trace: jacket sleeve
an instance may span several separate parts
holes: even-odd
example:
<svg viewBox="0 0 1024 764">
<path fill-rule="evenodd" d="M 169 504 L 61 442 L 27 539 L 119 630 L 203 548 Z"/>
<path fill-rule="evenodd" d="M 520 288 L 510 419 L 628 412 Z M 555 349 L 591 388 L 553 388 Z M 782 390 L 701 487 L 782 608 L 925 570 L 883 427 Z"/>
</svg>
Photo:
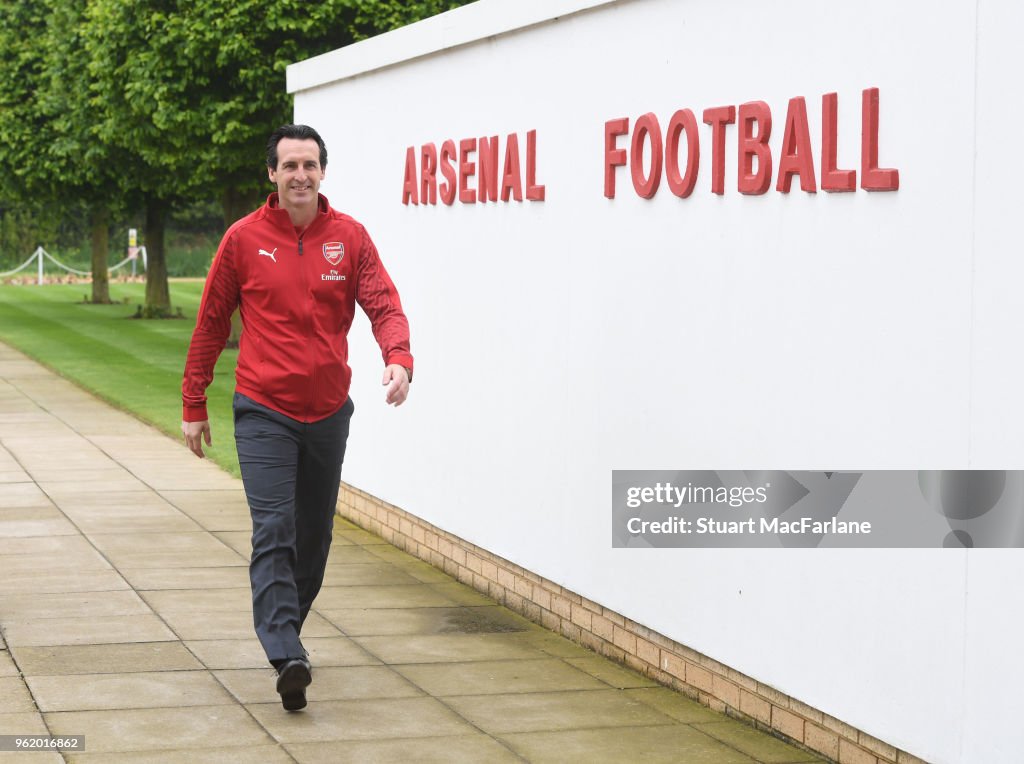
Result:
<svg viewBox="0 0 1024 764">
<path fill-rule="evenodd" d="M 367 233 L 363 228 L 357 275 L 356 300 L 369 318 L 374 336 L 381 349 L 385 365 L 398 364 L 413 370 L 413 359 L 410 349 L 410 336 L 408 320 L 402 308 L 398 292 L 383 265 L 375 246 Z"/>
<path fill-rule="evenodd" d="M 231 316 L 239 303 L 239 288 L 235 262 L 235 249 L 232 234 L 229 230 L 222 241 L 207 277 L 195 327 L 187 354 L 182 387 L 183 401 L 183 421 L 190 422 L 208 420 L 206 389 L 213 379 L 216 362 L 225 345 L 231 330 Z"/>
</svg>

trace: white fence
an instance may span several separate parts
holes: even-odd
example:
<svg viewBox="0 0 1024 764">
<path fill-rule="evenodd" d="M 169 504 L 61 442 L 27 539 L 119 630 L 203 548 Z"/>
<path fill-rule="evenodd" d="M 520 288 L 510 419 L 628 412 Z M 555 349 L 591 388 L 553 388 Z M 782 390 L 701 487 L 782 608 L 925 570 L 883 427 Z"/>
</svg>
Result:
<svg viewBox="0 0 1024 764">
<path fill-rule="evenodd" d="M 61 262 L 40 246 L 33 253 L 27 260 L 13 270 L 0 273 L 0 280 L 27 270 L 35 263 L 37 271 L 37 284 L 41 286 L 44 282 L 44 269 L 45 261 L 48 260 L 58 268 L 66 272 L 81 276 L 92 276 L 91 271 L 85 271 L 73 268 Z M 138 258 L 126 257 L 124 260 L 109 268 L 108 272 L 113 273 Z M 147 255 L 145 247 L 139 247 L 144 270 L 146 269 Z M 134 276 L 135 268 L 133 263 L 132 271 Z"/>
</svg>

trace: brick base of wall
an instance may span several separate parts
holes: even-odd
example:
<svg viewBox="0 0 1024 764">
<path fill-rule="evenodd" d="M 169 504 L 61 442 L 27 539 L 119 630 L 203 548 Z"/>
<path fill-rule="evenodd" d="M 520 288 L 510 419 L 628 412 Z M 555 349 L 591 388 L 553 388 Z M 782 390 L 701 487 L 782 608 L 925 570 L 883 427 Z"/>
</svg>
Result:
<svg viewBox="0 0 1024 764">
<path fill-rule="evenodd" d="M 490 552 L 465 541 L 367 493 L 342 482 L 338 503 L 339 514 L 393 545 L 429 563 L 525 617 L 720 712 L 743 721 L 840 764 L 926 764 L 921 760 L 776 690 Z"/>
</svg>

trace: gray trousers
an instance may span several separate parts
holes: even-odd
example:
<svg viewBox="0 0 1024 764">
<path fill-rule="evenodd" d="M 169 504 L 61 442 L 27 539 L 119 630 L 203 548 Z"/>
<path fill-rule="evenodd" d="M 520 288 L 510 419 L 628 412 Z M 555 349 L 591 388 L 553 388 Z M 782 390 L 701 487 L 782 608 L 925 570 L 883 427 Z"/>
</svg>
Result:
<svg viewBox="0 0 1024 764">
<path fill-rule="evenodd" d="M 354 406 L 350 398 L 338 412 L 323 420 L 306 425 L 236 393 L 234 397 L 235 437 L 242 477 L 253 523 L 250 577 L 252 589 L 254 628 L 270 662 L 304 655 L 299 637 L 303 623 L 322 584 L 330 546 L 342 464 Z"/>
</svg>

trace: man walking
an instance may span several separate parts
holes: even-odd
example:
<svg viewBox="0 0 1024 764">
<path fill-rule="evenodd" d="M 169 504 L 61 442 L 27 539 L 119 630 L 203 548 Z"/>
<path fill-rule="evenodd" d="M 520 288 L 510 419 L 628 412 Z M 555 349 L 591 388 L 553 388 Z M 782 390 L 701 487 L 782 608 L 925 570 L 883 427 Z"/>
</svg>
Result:
<svg viewBox="0 0 1024 764">
<path fill-rule="evenodd" d="M 285 710 L 298 710 L 306 706 L 305 690 L 311 681 L 311 666 L 299 638 L 302 625 L 321 586 L 329 550 L 340 477 L 353 406 L 348 396 L 351 374 L 347 361 L 347 337 L 357 301 L 369 318 L 385 364 L 386 403 L 397 406 L 406 400 L 412 373 L 408 323 L 397 292 L 366 230 L 356 220 L 333 209 L 318 191 L 327 163 L 326 147 L 318 132 L 305 125 L 285 125 L 272 132 L 267 149 L 268 175 L 278 188 L 261 208 L 232 225 L 223 238 L 208 276 L 187 358 L 183 383 L 183 432 L 187 445 L 200 459 L 211 442 L 205 392 L 230 331 L 230 316 L 239 307 L 244 327 L 238 357 L 234 403 L 235 436 L 242 475 L 253 524 L 250 573 L 255 631 L 278 676 L 277 685 Z"/>
</svg>

